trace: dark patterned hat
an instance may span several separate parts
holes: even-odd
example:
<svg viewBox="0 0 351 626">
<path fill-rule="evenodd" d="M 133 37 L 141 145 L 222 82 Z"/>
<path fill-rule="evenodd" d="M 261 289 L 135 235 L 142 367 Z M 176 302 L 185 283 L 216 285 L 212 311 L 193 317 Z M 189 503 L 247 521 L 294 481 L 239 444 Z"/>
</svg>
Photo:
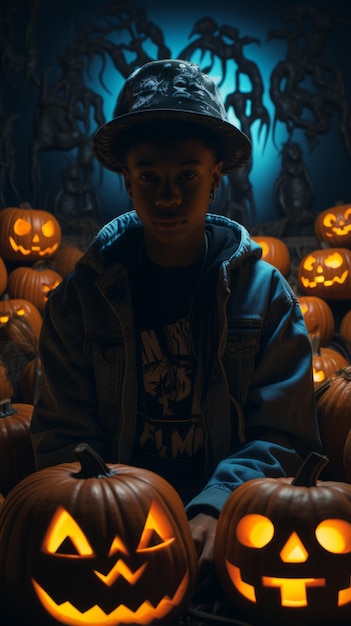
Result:
<svg viewBox="0 0 351 626">
<path fill-rule="evenodd" d="M 115 172 L 121 173 L 124 166 L 124 153 L 125 139 L 130 131 L 140 125 L 144 126 L 153 121 L 163 120 L 187 122 L 205 128 L 215 136 L 219 146 L 223 162 L 222 173 L 226 174 L 245 165 L 251 154 L 251 144 L 248 137 L 226 119 L 226 113 L 218 87 L 208 75 L 201 72 L 199 66 L 188 61 L 167 59 L 147 63 L 132 73 L 125 83 L 118 99 L 115 118 L 101 127 L 97 132 L 93 140 L 93 147 L 96 157 L 103 166 Z"/>
</svg>

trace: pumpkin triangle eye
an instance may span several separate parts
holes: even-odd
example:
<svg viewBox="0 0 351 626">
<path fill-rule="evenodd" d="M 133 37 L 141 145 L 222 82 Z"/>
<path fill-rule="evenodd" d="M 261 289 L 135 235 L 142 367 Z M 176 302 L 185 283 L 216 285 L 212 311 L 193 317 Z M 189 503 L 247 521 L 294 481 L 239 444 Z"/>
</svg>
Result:
<svg viewBox="0 0 351 626">
<path fill-rule="evenodd" d="M 42 546 L 42 550 L 47 553 L 74 557 L 93 556 L 93 551 L 83 531 L 66 509 L 59 507 L 56 512 L 46 533 Z"/>
<path fill-rule="evenodd" d="M 174 537 L 171 525 L 165 514 L 157 503 L 153 502 L 150 508 L 138 546 L 137 552 L 142 552 L 154 550 L 165 547 L 165 546 L 174 541 L 175 537 Z"/>
</svg>

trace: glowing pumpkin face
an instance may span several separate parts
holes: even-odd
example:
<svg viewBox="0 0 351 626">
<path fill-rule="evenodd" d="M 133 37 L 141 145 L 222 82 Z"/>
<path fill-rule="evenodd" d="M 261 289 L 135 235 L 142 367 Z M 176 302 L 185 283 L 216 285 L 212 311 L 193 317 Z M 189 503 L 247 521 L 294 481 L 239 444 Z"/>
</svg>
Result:
<svg viewBox="0 0 351 626">
<path fill-rule="evenodd" d="M 9 207 L 0 211 L 0 246 L 1 254 L 4 259 L 14 261 L 22 261 L 24 260 L 33 261 L 44 258 L 51 258 L 57 250 L 61 242 L 62 237 L 62 233 L 60 225 L 56 218 L 50 213 L 46 211 L 36 209 L 32 209 L 28 203 L 24 203 L 17 207 Z"/>
<path fill-rule="evenodd" d="M 299 264 L 298 279 L 299 286 L 306 295 L 312 295 L 323 298 L 332 300 L 347 299 L 351 298 L 351 281 L 350 277 L 351 265 L 351 252 L 344 248 L 333 248 L 329 249 L 321 249 L 313 251 L 306 255 Z"/>
<path fill-rule="evenodd" d="M 263 613 L 266 619 L 275 624 L 338 624 L 351 617 L 351 484 L 315 481 L 315 469 L 310 467 L 310 478 L 297 479 L 257 479 L 240 486 L 228 500 L 218 521 L 215 550 L 216 565 L 219 578 L 231 603 L 254 618 Z M 311 456 L 307 461 L 311 466 Z"/>
<path fill-rule="evenodd" d="M 41 619 L 49 615 L 60 623 L 78 625 L 92 624 L 102 626 L 135 625 L 172 620 L 182 612 L 190 599 L 196 579 L 196 555 L 184 509 L 179 497 L 166 481 L 151 472 L 121 465 L 105 466 L 97 456 L 84 446 L 80 472 L 74 473 L 80 466 L 76 463 L 61 465 L 37 472 L 17 486 L 9 496 L 7 506 L 0 514 L 0 559 L 8 579 L 8 568 L 13 568 L 13 559 L 23 561 L 7 522 L 13 514 L 18 521 L 19 510 L 16 503 L 22 501 L 27 515 L 35 508 L 36 528 L 24 566 L 29 575 L 21 581 L 24 605 L 32 609 L 34 615 Z M 9 595 L 15 604 L 15 590 L 10 584 Z M 23 518 L 23 527 L 34 527 Z M 91 468 L 98 458 L 98 464 L 92 475 Z M 5 541 L 10 541 L 13 547 L 5 548 Z M 36 501 L 30 505 L 31 493 Z M 11 497 L 17 490 L 17 499 Z"/>
<path fill-rule="evenodd" d="M 48 267 L 37 262 L 33 267 L 17 267 L 10 273 L 8 283 L 8 289 L 12 298 L 22 298 L 28 300 L 36 306 L 40 313 L 43 313 L 47 300 L 50 294 L 62 281 L 62 277 L 55 271 Z"/>
<path fill-rule="evenodd" d="M 321 242 L 327 242 L 328 245 L 332 247 L 336 247 L 340 246 L 350 248 L 351 246 L 351 204 L 341 204 L 330 208 L 320 213 L 315 220 L 315 232 L 317 240 Z"/>
<path fill-rule="evenodd" d="M 42 317 L 37 307 L 32 303 L 30 301 L 19 298 L 9 299 L 11 298 L 3 298 L 0 302 L 0 327 L 6 325 L 14 318 L 25 320 L 30 324 L 37 338 L 39 338 L 39 336 L 42 324 Z"/>
</svg>

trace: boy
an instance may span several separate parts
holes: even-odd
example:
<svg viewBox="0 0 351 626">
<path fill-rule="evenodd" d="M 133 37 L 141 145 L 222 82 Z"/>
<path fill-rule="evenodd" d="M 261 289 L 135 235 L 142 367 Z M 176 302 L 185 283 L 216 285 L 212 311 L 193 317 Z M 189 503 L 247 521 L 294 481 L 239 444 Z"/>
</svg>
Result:
<svg viewBox="0 0 351 626">
<path fill-rule="evenodd" d="M 225 110 L 216 85 L 193 64 L 179 59 L 150 62 L 127 78 L 118 101 L 116 118 L 98 130 L 93 143 L 97 159 L 106 167 L 122 175 L 136 210 L 118 217 L 102 228 L 75 269 L 50 296 L 45 312 L 41 337 L 42 389 L 32 420 L 32 438 L 38 468 L 72 460 L 76 444 L 85 440 L 101 454 L 106 461 L 132 464 L 159 472 L 179 491 L 186 507 L 199 559 L 199 581 L 204 581 L 212 566 L 216 519 L 228 496 L 240 483 L 256 477 L 294 475 L 307 453 L 320 447 L 315 415 L 310 342 L 296 298 L 278 271 L 260 259 L 261 252 L 242 225 L 207 212 L 222 176 L 242 166 L 250 156 L 250 143 L 246 136 L 226 120 Z"/>
</svg>

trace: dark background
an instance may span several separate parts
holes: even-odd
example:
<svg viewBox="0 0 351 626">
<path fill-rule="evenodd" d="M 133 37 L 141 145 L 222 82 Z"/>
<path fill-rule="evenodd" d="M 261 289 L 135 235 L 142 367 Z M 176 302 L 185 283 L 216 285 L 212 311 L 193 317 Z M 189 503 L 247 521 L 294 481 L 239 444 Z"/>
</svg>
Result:
<svg viewBox="0 0 351 626">
<path fill-rule="evenodd" d="M 351 7 L 349 0 L 317 1 L 308 3 L 222 0 L 210 2 L 193 2 L 178 0 L 172 4 L 155 0 L 122 0 L 118 2 L 59 0 L 8 0 L 2 3 L 0 28 L 1 70 L 0 123 L 1 150 L 0 209 L 28 200 L 33 207 L 51 211 L 64 219 L 92 217 L 101 224 L 130 208 L 120 177 L 101 168 L 91 153 L 90 140 L 98 126 L 112 117 L 118 94 L 126 77 L 145 61 L 169 56 L 186 58 L 197 63 L 214 78 L 219 85 L 228 113 L 228 117 L 251 137 L 253 145 L 253 158 L 245 170 L 223 181 L 213 210 L 239 220 L 253 230 L 281 236 L 312 234 L 314 215 L 337 203 L 351 201 L 351 75 L 350 65 Z"/>
</svg>

